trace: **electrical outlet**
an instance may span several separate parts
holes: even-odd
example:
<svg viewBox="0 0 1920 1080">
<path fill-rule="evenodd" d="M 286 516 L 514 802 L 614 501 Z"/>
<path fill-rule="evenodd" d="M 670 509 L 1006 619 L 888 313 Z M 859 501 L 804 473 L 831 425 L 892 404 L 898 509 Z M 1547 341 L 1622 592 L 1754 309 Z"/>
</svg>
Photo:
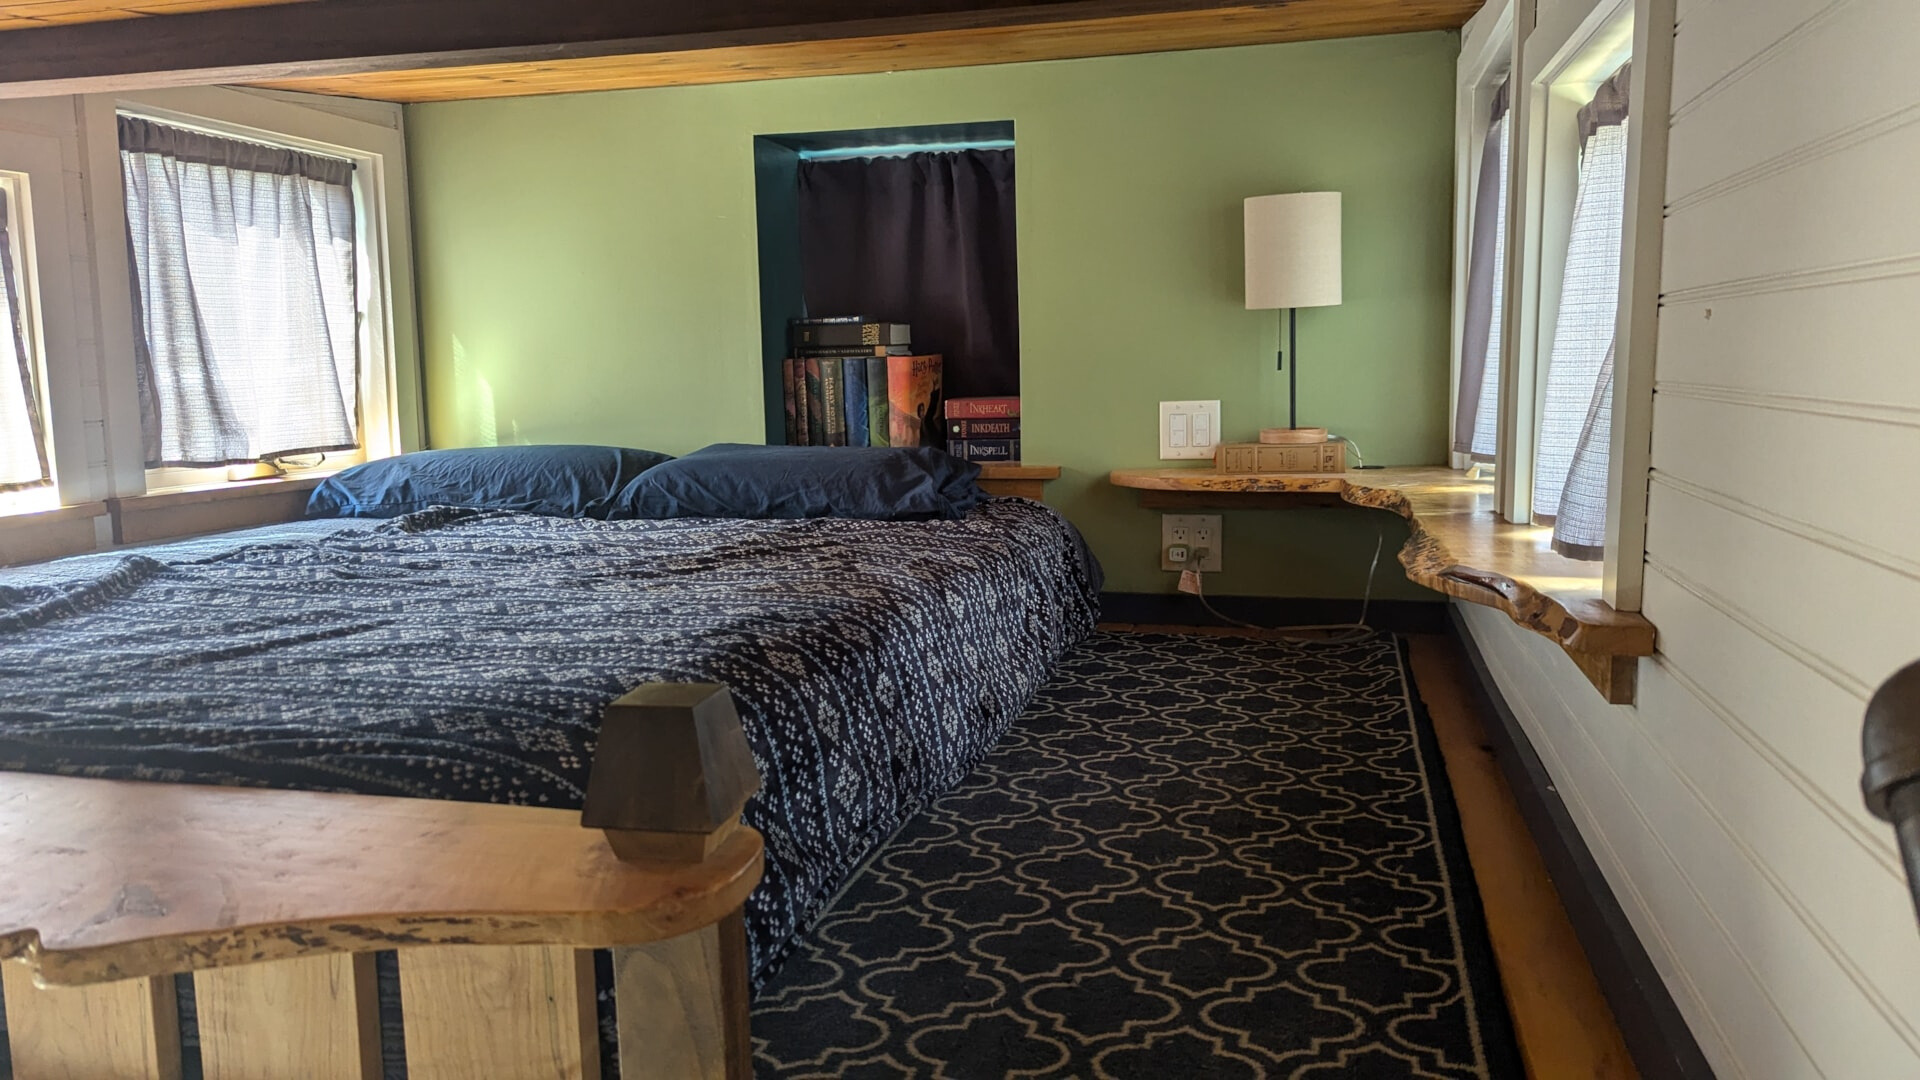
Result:
<svg viewBox="0 0 1920 1080">
<path fill-rule="evenodd" d="M 1222 518 L 1218 515 L 1169 515 L 1162 515 L 1161 561 L 1162 569 L 1171 571 L 1193 569 L 1214 573 L 1222 569 Z M 1176 547 L 1182 552 L 1177 560 L 1173 554 Z"/>
<path fill-rule="evenodd" d="M 1220 430 L 1220 401 L 1169 401 L 1160 403 L 1160 459 L 1209 459 L 1213 457 Z"/>
</svg>

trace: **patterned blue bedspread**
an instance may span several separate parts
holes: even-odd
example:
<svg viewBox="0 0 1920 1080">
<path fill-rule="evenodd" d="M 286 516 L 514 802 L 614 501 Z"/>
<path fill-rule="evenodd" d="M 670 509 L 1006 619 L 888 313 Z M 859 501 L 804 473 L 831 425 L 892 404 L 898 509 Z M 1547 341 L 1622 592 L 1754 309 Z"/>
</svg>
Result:
<svg viewBox="0 0 1920 1080">
<path fill-rule="evenodd" d="M 765 785 L 744 815 L 767 839 L 766 879 L 746 905 L 756 986 L 862 859 L 920 807 L 966 776 L 1095 621 L 1099 572 L 1071 524 L 1038 503 L 997 498 L 957 522 L 675 520 L 608 522 L 441 509 L 381 523 L 312 523 L 0 572 L 0 769 L 568 807 L 581 805 L 603 707 L 643 681 L 712 681 L 730 686 Z"/>
</svg>

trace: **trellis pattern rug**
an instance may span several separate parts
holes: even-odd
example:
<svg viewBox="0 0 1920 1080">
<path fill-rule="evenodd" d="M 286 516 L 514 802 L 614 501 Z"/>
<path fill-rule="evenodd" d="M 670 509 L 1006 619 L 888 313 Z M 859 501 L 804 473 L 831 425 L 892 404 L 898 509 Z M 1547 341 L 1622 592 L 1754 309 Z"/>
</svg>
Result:
<svg viewBox="0 0 1920 1080">
<path fill-rule="evenodd" d="M 1100 632 L 1079 649 L 973 777 L 912 819 L 839 896 L 755 1002 L 756 1075 L 785 1077 L 1516 1078 L 1522 1075 L 1437 749 L 1392 639 L 1304 646 L 1252 639 Z"/>
</svg>

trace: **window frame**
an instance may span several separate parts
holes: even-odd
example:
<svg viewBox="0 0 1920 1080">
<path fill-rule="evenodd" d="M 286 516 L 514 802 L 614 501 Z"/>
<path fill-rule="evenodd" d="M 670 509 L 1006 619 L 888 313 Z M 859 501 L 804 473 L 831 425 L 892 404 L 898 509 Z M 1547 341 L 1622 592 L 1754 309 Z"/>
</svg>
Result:
<svg viewBox="0 0 1920 1080">
<path fill-rule="evenodd" d="M 90 446 L 88 427 L 97 417 L 97 398 L 90 384 L 94 361 L 78 318 L 81 302 L 74 289 L 76 229 L 82 219 L 68 172 L 68 148 L 60 137 L 24 116 L 0 116 L 0 164 L 8 174 L 25 179 L 15 211 L 20 275 L 25 296 L 28 345 L 39 368 L 41 400 L 52 484 L 47 488 L 0 496 L 0 518 L 98 500 L 92 462 L 99 456 Z"/>
<path fill-rule="evenodd" d="M 1547 6 L 1546 22 L 1538 22 L 1541 5 L 1521 5 L 1514 22 L 1507 273 L 1500 380 L 1500 439 L 1496 457 L 1495 508 L 1506 521 L 1530 522 L 1534 461 L 1578 173 L 1577 111 L 1620 63 L 1632 59 L 1631 94 L 1636 121 L 1628 125 L 1627 178 L 1608 486 L 1606 553 L 1602 570 L 1603 596 L 1619 611 L 1640 609 L 1659 294 L 1659 275 L 1675 0 L 1568 0 Z M 1457 257 L 1454 395 L 1458 393 L 1459 324 L 1464 311 L 1464 269 Z M 1464 53 L 1459 91 L 1464 99 L 1472 85 Z M 1462 138 L 1460 157 L 1477 156 L 1477 145 Z M 1467 214 L 1456 213 L 1456 236 L 1466 236 Z"/>
<path fill-rule="evenodd" d="M 34 379 L 38 408 L 43 426 L 41 451 L 47 458 L 48 480 L 45 486 L 16 491 L 0 491 L 0 515 L 34 512 L 56 508 L 60 503 L 57 475 L 58 466 L 49 411 L 46 357 L 40 315 L 40 279 L 34 261 L 33 185 L 31 176 L 24 171 L 0 168 L 0 197 L 4 197 L 14 220 L 9 222 L 7 247 L 0 249 L 0 259 L 11 263 L 22 309 L 19 314 L 28 362 L 35 370 Z M 0 334 L 12 335 L 11 313 L 0 307 Z M 12 378 L 11 372 L 0 370 L 0 377 Z"/>
<path fill-rule="evenodd" d="M 228 482 L 228 468 L 145 468 L 132 337 L 133 307 L 118 133 L 118 115 L 127 114 L 225 136 L 310 151 L 353 160 L 362 347 L 359 453 L 332 455 L 312 469 L 287 468 L 287 479 L 327 474 L 363 461 L 417 449 L 424 443 L 403 129 L 398 108 L 370 103 L 312 103 L 268 92 L 205 87 L 86 97 L 83 102 L 96 212 L 102 223 L 95 238 L 102 318 L 125 327 L 123 342 L 107 342 L 109 443 L 126 449 L 114 456 L 114 495 L 125 497 L 156 491 Z"/>
<path fill-rule="evenodd" d="M 1473 230 L 1483 143 L 1491 125 L 1488 118 L 1497 89 L 1513 70 L 1514 14 L 1512 0 L 1491 0 L 1462 31 L 1462 51 L 1457 65 L 1456 112 L 1454 247 L 1449 389 L 1449 466 L 1456 469 L 1469 469 L 1476 463 L 1467 455 L 1450 450 L 1458 436 L 1455 421 L 1459 411 L 1453 407 L 1460 393 Z M 1512 116 L 1509 112 L 1509 128 L 1512 132 Z"/>
</svg>

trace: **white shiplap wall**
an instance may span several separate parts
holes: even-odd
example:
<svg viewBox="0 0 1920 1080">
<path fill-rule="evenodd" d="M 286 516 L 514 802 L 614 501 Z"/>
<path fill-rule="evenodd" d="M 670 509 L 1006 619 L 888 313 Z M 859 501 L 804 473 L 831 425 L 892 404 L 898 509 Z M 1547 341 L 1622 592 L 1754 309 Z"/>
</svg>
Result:
<svg viewBox="0 0 1920 1080">
<path fill-rule="evenodd" d="M 1920 656 L 1920 0 L 1681 0 L 1676 43 L 1644 608 L 1660 632 L 1659 655 L 1642 665 L 1637 706 L 1606 707 L 1559 650 L 1485 608 L 1462 608 L 1474 637 L 1717 1073 L 1724 1077 L 1920 1078 L 1920 941 L 1890 830 L 1864 813 L 1858 792 L 1860 718 L 1868 695 L 1894 669 Z"/>
</svg>

